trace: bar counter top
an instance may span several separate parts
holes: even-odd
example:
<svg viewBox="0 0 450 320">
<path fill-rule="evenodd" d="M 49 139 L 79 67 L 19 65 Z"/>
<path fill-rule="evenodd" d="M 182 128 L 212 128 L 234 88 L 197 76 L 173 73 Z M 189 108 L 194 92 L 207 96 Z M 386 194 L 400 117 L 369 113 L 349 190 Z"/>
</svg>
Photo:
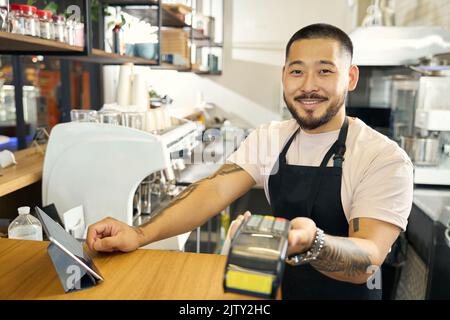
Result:
<svg viewBox="0 0 450 320">
<path fill-rule="evenodd" d="M 222 285 L 226 256 L 216 255 L 140 249 L 130 253 L 96 254 L 92 255 L 95 264 L 105 280 L 94 287 L 75 292 L 65 294 L 47 251 L 48 241 L 37 241 L 0 239 L 0 299 L 44 299 L 67 300 L 107 300 L 111 299 L 126 300 L 170 299 L 185 300 L 218 300 L 251 299 L 253 297 L 231 293 L 224 293 Z"/>
<path fill-rule="evenodd" d="M 8 194 L 23 188 L 41 180 L 42 176 L 44 159 L 44 154 L 36 148 L 32 147 L 27 149 L 21 150 L 14 153 L 17 164 L 3 169 L 0 168 L 0 197 Z"/>
</svg>

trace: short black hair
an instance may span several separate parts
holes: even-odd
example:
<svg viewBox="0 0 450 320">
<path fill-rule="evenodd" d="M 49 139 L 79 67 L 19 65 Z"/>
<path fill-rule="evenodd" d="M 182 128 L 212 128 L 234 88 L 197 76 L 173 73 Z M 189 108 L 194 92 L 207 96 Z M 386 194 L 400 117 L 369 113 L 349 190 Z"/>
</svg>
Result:
<svg viewBox="0 0 450 320">
<path fill-rule="evenodd" d="M 346 53 L 347 52 L 350 56 L 351 60 L 353 56 L 353 46 L 352 42 L 350 38 L 345 32 L 338 28 L 332 25 L 323 23 L 309 25 L 297 31 L 290 39 L 287 44 L 286 49 L 286 60 L 290 49 L 293 43 L 300 40 L 307 39 L 313 39 L 326 38 L 333 39 L 339 42 Z"/>
</svg>

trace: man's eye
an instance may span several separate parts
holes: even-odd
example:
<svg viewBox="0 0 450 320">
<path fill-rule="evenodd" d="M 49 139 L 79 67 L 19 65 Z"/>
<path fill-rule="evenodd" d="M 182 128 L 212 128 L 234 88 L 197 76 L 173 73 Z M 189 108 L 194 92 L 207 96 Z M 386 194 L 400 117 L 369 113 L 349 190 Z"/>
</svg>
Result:
<svg viewBox="0 0 450 320">
<path fill-rule="evenodd" d="M 331 70 L 325 69 L 323 69 L 318 73 L 322 74 L 326 74 L 333 73 Z"/>
<path fill-rule="evenodd" d="M 302 71 L 301 70 L 293 70 L 289 73 L 294 75 L 298 75 L 302 74 Z"/>
</svg>

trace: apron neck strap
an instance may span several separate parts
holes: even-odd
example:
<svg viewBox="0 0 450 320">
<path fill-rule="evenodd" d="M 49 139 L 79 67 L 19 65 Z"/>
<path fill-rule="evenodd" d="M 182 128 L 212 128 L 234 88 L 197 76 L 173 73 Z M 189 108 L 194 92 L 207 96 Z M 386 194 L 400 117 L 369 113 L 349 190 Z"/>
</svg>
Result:
<svg viewBox="0 0 450 320">
<path fill-rule="evenodd" d="M 349 122 L 347 117 L 345 117 L 344 122 L 340 130 L 339 135 L 337 140 L 329 150 L 322 161 L 320 167 L 326 167 L 327 164 L 332 155 L 334 154 L 333 158 L 335 167 L 341 167 L 344 160 L 344 155 L 346 151 L 346 146 L 345 144 L 348 131 Z M 290 146 L 295 138 L 299 132 L 301 128 L 299 127 L 292 135 L 287 142 L 284 147 L 281 153 L 279 158 L 280 160 L 280 164 L 286 164 L 286 156 Z"/>
<path fill-rule="evenodd" d="M 299 127 L 292 135 L 287 142 L 284 147 L 279 157 L 281 163 L 279 164 L 286 164 L 286 156 L 290 146 L 295 138 L 299 132 L 301 128 Z"/>
<path fill-rule="evenodd" d="M 344 160 L 344 155 L 346 151 L 346 144 L 345 144 L 348 131 L 349 122 L 347 117 L 345 117 L 344 122 L 340 130 L 338 138 L 331 148 L 330 148 L 325 156 L 322 161 L 320 167 L 326 167 L 332 155 L 334 154 L 333 161 L 334 159 L 334 167 L 341 167 Z"/>
</svg>

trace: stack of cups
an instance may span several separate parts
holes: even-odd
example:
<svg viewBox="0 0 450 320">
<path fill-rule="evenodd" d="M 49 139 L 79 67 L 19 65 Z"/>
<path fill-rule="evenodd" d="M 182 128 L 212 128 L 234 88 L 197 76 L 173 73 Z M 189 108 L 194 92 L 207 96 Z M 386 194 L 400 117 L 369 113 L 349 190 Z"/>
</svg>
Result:
<svg viewBox="0 0 450 320">
<path fill-rule="evenodd" d="M 131 104 L 138 107 L 143 109 L 147 109 L 149 106 L 149 96 L 144 76 L 139 74 L 135 74 L 133 78 L 132 88 L 131 93 Z"/>
<path fill-rule="evenodd" d="M 117 91 L 117 103 L 122 107 L 131 105 L 131 85 L 133 70 L 133 64 L 127 63 L 128 64 L 120 65 L 119 80 Z"/>
<path fill-rule="evenodd" d="M 168 129 L 172 127 L 172 119 L 166 108 L 163 109 L 164 119 L 164 123 L 165 129 Z"/>
<path fill-rule="evenodd" d="M 147 110 L 145 117 L 146 117 L 145 122 L 146 122 L 145 129 L 146 131 L 154 133 L 155 132 L 165 130 L 171 127 L 171 118 L 168 114 L 165 108 L 158 108 L 154 109 L 151 109 Z"/>
<path fill-rule="evenodd" d="M 164 109 L 162 108 L 156 108 L 158 109 L 154 109 L 155 118 L 156 122 L 156 127 L 158 131 L 164 130 L 165 128 L 165 120 Z"/>
<path fill-rule="evenodd" d="M 145 116 L 145 130 L 148 132 L 153 133 L 157 131 L 157 125 L 155 111 L 157 109 L 150 109 L 146 111 Z"/>
</svg>

